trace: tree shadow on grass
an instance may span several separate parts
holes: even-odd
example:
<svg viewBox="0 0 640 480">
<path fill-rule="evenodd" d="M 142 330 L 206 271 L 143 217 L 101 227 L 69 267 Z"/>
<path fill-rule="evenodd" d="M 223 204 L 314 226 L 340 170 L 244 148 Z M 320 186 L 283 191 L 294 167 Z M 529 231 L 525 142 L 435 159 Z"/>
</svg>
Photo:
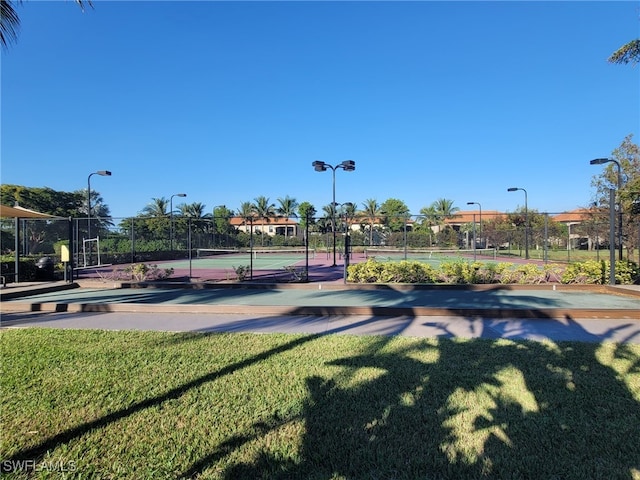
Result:
<svg viewBox="0 0 640 480">
<path fill-rule="evenodd" d="M 113 423 L 146 409 L 160 405 L 170 400 L 178 398 L 191 389 L 197 388 L 204 384 L 243 369 L 303 344 L 314 340 L 317 336 L 312 335 L 298 338 L 258 354 L 239 362 L 234 363 L 185 383 L 167 391 L 160 395 L 139 401 L 126 408 L 118 410 L 90 421 L 66 430 L 46 439 L 33 447 L 23 449 L 4 459 L 8 464 L 24 460 L 34 460 L 37 464 L 43 459 L 47 452 L 71 441 L 91 431 L 104 428 Z"/>
<path fill-rule="evenodd" d="M 378 337 L 367 352 L 330 361 L 341 373 L 333 377 L 311 376 L 306 380 L 307 398 L 300 412 L 286 418 L 275 416 L 256 422 L 249 430 L 237 432 L 183 471 L 182 479 L 197 476 L 216 466 L 218 461 L 251 441 L 260 441 L 287 422 L 303 421 L 305 432 L 295 455 L 276 454 L 265 445 L 250 462 L 237 463 L 221 471 L 225 478 L 418 478 L 577 478 L 630 478 L 640 470 L 640 423 L 637 384 L 627 385 L 621 375 L 607 365 L 615 361 L 627 363 L 627 373 L 640 373 L 638 356 L 624 344 L 608 350 L 596 343 L 548 343 L 497 341 L 419 340 L 400 348 L 393 337 Z M 321 336 L 313 335 L 299 338 L 201 376 L 158 395 L 56 434 L 33 447 L 22 449 L 7 460 L 41 459 L 51 450 L 112 423 L 175 398 L 195 388 L 298 347 Z M 363 373 L 373 370 L 377 374 L 362 382 Z M 354 326 L 342 326 L 342 333 Z"/>
<path fill-rule="evenodd" d="M 492 342 L 484 340 L 462 341 L 419 341 L 405 348 L 394 348 L 393 339 L 381 339 L 365 354 L 342 358 L 330 364 L 342 367 L 343 375 L 354 377 L 370 368 L 383 373 L 368 382 L 354 384 L 342 378 L 311 377 L 307 381 L 308 397 L 302 413 L 305 431 L 297 460 L 283 458 L 264 448 L 252 462 L 237 464 L 225 470 L 224 478 L 326 479 L 417 478 L 583 478 L 632 479 L 640 474 L 640 421 L 638 397 L 610 366 L 593 359 L 609 354 L 629 362 L 628 371 L 638 372 L 638 357 L 622 344 L 604 354 L 600 345 L 588 343 Z M 205 470 L 215 459 L 205 458 L 184 474 L 187 478 Z"/>
</svg>

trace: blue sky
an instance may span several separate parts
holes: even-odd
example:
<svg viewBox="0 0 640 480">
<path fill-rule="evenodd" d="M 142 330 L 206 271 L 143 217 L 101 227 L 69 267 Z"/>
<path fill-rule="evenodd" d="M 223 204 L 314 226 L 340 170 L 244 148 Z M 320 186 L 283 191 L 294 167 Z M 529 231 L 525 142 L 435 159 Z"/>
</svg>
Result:
<svg viewBox="0 0 640 480">
<path fill-rule="evenodd" d="M 336 200 L 341 203 L 398 198 L 415 214 L 439 198 L 451 199 L 462 210 L 476 210 L 466 202 L 475 201 L 486 210 L 511 211 L 524 205 L 523 192 L 507 192 L 508 186 L 527 189 L 529 209 L 555 213 L 587 205 L 592 198 L 591 178 L 603 169 L 589 164 L 589 159 L 609 156 L 629 133 L 640 142 L 640 67 L 608 64 L 607 57 L 624 43 L 640 36 L 640 2 L 320 2 L 168 2 L 96 1 L 84 13 L 71 1 L 42 2 L 28 1 L 16 6 L 22 22 L 17 43 L 2 52 L 2 183 L 72 191 L 86 188 L 88 174 L 98 170 L 112 170 L 112 177 L 92 176 L 91 188 L 99 192 L 115 217 L 136 216 L 152 199 L 185 192 L 188 198 L 173 198 L 174 207 L 183 201 L 204 203 L 208 213 L 220 203 L 237 210 L 242 202 L 266 195 L 273 203 L 286 195 L 321 207 L 331 202 L 332 174 L 315 172 L 310 163 L 319 159 L 334 165 L 350 158 L 356 162 L 356 172 L 336 171 Z"/>
</svg>

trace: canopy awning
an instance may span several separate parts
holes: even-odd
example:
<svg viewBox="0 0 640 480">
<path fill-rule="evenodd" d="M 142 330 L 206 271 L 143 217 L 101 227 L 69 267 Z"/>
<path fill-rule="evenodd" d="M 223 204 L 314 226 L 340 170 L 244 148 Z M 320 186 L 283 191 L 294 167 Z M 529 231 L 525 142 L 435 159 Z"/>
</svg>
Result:
<svg viewBox="0 0 640 480">
<path fill-rule="evenodd" d="M 28 209 L 23 207 L 17 206 L 12 207 L 4 205 L 0 205 L 0 217 L 5 218 L 61 218 L 56 216 L 43 213 Z"/>
<path fill-rule="evenodd" d="M 12 207 L 0 204 L 0 218 L 27 219 L 59 219 L 64 217 L 60 217 L 39 212 L 15 205 L 17 206 Z M 18 245 L 19 233 L 19 221 L 15 220 L 15 239 L 16 243 L 15 252 L 15 259 L 14 280 L 17 284 L 19 280 L 19 274 L 20 264 L 19 260 L 20 256 Z"/>
</svg>

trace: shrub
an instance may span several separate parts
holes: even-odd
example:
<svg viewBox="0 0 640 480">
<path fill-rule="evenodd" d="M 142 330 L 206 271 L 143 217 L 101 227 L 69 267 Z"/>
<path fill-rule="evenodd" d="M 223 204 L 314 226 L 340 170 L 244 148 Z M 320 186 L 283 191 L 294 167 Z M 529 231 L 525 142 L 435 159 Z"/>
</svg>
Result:
<svg viewBox="0 0 640 480">
<path fill-rule="evenodd" d="M 174 272 L 173 268 L 164 269 L 160 269 L 155 265 L 149 265 L 142 263 L 132 264 L 124 269 L 124 273 L 130 275 L 131 278 L 136 281 L 145 281 L 162 280 L 171 276 Z"/>
<path fill-rule="evenodd" d="M 397 283 L 433 283 L 435 279 L 435 273 L 430 265 L 414 261 L 404 261 L 394 262 L 386 266 L 383 271 L 384 282 Z"/>
<path fill-rule="evenodd" d="M 636 263 L 629 261 L 624 260 L 620 261 L 615 261 L 615 275 L 616 283 L 623 284 L 632 284 L 637 283 L 640 279 L 640 269 Z"/>
<path fill-rule="evenodd" d="M 462 260 L 458 260 L 450 262 L 443 262 L 440 266 L 441 280 L 446 283 L 462 284 L 469 283 L 476 283 L 476 279 L 477 275 L 476 266 Z"/>
<path fill-rule="evenodd" d="M 606 283 L 607 262 L 603 261 L 590 260 L 583 262 L 576 262 L 567 266 L 561 277 L 561 282 L 564 284 L 602 284 Z"/>
<path fill-rule="evenodd" d="M 163 280 L 169 278 L 174 272 L 173 268 L 164 269 L 160 269 L 155 265 L 149 265 L 142 263 L 136 263 L 123 268 L 118 268 L 105 273 L 97 272 L 99 276 L 102 280 L 115 281 L 131 280 L 136 281 L 146 281 Z"/>
<path fill-rule="evenodd" d="M 246 279 L 249 274 L 250 270 L 250 266 L 246 265 L 242 265 L 237 267 L 234 266 L 233 268 L 236 275 L 236 280 L 241 281 L 247 280 Z"/>
<path fill-rule="evenodd" d="M 435 282 L 436 276 L 434 269 L 429 265 L 414 261 L 387 262 L 383 263 L 371 258 L 364 262 L 350 265 L 347 270 L 348 275 L 346 280 L 356 283 L 431 283 Z"/>
<path fill-rule="evenodd" d="M 576 262 L 567 266 L 560 278 L 561 282 L 565 284 L 606 284 L 609 282 L 610 262 L 603 260 L 598 261 L 594 260 L 590 260 L 582 262 Z M 615 262 L 615 278 L 616 284 L 632 284 L 637 283 L 640 279 L 640 270 L 637 264 L 633 262 L 625 260 Z"/>
<path fill-rule="evenodd" d="M 558 264 L 539 265 L 535 264 L 516 264 L 509 262 L 494 263 L 490 262 L 486 263 L 477 261 L 471 262 L 460 260 L 442 263 L 437 269 L 427 264 L 415 261 L 379 262 L 370 257 L 366 262 L 349 265 L 347 272 L 347 281 L 355 283 L 428 283 L 473 284 L 499 283 L 504 284 L 537 284 L 551 282 L 560 282 L 566 284 L 604 284 L 608 282 L 609 262 L 592 260 L 573 263 L 565 267 Z M 632 284 L 640 281 L 640 268 L 632 261 L 616 261 L 616 284 Z"/>
<path fill-rule="evenodd" d="M 542 283 L 546 281 L 546 276 L 545 272 L 543 268 L 535 264 L 525 264 L 517 266 L 516 270 L 519 274 L 518 284 L 537 284 Z"/>
<path fill-rule="evenodd" d="M 347 280 L 357 283 L 379 283 L 384 281 L 380 279 L 383 275 L 384 265 L 374 259 L 370 258 L 365 262 L 350 265 L 347 270 Z"/>
</svg>

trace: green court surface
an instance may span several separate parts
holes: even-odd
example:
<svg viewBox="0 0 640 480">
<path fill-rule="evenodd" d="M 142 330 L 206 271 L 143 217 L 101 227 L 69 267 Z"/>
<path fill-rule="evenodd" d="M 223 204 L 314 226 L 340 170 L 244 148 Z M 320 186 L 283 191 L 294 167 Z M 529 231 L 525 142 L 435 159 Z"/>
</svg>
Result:
<svg viewBox="0 0 640 480">
<path fill-rule="evenodd" d="M 277 270 L 295 264 L 302 264 L 306 259 L 304 252 L 293 254 L 280 254 L 268 253 L 250 255 L 247 251 L 242 253 L 218 255 L 192 259 L 163 262 L 163 267 L 179 269 L 191 268 L 200 269 L 232 269 L 235 267 L 252 265 L 254 269 L 267 270 Z"/>
<path fill-rule="evenodd" d="M 489 249 L 465 250 L 422 250 L 410 249 L 406 251 L 394 249 L 373 248 L 365 250 L 363 255 L 367 259 L 373 259 L 379 262 L 396 262 L 404 260 L 420 262 L 434 266 L 438 266 L 442 263 L 462 260 L 470 262 L 475 260 L 488 263 L 498 261 L 495 250 Z"/>
</svg>

